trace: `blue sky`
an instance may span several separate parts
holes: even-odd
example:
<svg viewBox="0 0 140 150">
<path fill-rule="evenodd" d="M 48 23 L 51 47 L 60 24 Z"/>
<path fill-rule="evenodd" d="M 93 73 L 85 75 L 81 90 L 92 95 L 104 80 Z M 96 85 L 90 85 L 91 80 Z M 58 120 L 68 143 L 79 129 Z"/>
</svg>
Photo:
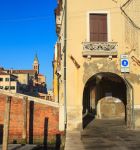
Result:
<svg viewBox="0 0 140 150">
<path fill-rule="evenodd" d="M 57 0 L 0 0 L 0 65 L 7 69 L 9 68 L 18 69 L 32 69 L 32 66 L 35 53 L 37 53 L 39 58 L 40 66 L 40 73 L 45 74 L 47 80 L 48 88 L 52 88 L 52 64 L 54 48 L 54 45 L 56 41 L 55 25 L 55 21 L 54 10 L 57 4 Z"/>
</svg>

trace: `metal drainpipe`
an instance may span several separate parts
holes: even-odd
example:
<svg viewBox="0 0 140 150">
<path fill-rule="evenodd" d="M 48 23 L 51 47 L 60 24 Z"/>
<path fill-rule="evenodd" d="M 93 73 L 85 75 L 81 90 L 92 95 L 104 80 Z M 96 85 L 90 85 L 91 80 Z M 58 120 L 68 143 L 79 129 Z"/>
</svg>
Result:
<svg viewBox="0 0 140 150">
<path fill-rule="evenodd" d="M 64 117 L 65 129 L 67 126 L 67 101 L 66 86 L 66 54 L 67 40 L 66 42 L 67 36 L 67 0 L 65 0 L 64 9 L 65 13 L 64 20 L 64 111 L 65 117 L 64 115 L 65 119 Z"/>
</svg>

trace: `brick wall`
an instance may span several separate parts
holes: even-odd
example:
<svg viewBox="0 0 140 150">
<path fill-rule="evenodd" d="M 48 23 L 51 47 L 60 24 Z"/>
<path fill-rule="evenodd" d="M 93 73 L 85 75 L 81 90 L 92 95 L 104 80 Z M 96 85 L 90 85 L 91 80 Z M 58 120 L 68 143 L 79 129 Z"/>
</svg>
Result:
<svg viewBox="0 0 140 150">
<path fill-rule="evenodd" d="M 54 107 L 43 104 L 36 103 L 32 101 L 27 101 L 27 139 L 28 143 L 43 143 L 47 141 L 51 141 L 55 140 L 55 136 L 56 137 L 60 134 L 58 124 L 59 126 L 59 108 Z M 9 143 L 20 143 L 22 142 L 23 124 L 23 100 L 21 99 L 12 97 L 11 102 L 10 120 L 9 137 Z M 0 137 L 3 137 L 2 136 L 3 132 L 2 132 L 4 121 L 4 114 L 5 108 L 6 96 L 0 94 Z M 1 142 L 1 138 L 0 138 L 0 142 Z"/>
</svg>

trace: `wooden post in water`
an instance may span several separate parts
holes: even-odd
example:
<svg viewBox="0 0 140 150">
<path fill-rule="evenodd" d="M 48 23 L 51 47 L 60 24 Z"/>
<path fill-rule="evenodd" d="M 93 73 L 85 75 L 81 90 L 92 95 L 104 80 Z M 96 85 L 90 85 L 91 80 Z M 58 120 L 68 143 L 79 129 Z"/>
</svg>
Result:
<svg viewBox="0 0 140 150">
<path fill-rule="evenodd" d="M 9 131 L 10 117 L 10 112 L 11 102 L 11 98 L 12 97 L 8 96 L 6 97 L 6 101 L 5 105 L 6 103 L 5 107 L 4 122 L 3 137 L 3 141 L 2 150 L 8 150 L 8 143 Z"/>
<path fill-rule="evenodd" d="M 27 101 L 28 97 L 24 96 L 26 97 L 23 97 L 23 131 L 22 136 L 23 144 L 26 144 L 27 142 Z"/>
</svg>

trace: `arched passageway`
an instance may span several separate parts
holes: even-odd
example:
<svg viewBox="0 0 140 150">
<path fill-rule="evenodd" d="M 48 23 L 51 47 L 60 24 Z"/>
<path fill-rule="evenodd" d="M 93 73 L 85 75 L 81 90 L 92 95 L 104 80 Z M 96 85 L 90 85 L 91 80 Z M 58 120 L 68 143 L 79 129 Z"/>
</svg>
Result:
<svg viewBox="0 0 140 150">
<path fill-rule="evenodd" d="M 110 119 L 123 118 L 125 121 L 126 119 L 127 113 L 126 115 L 127 96 L 127 90 L 126 85 L 123 79 L 119 76 L 113 73 L 107 72 L 103 73 L 100 73 L 96 74 L 89 79 L 86 84 L 83 93 L 83 128 L 85 128 L 88 123 L 95 118 L 106 119 Z"/>
</svg>

